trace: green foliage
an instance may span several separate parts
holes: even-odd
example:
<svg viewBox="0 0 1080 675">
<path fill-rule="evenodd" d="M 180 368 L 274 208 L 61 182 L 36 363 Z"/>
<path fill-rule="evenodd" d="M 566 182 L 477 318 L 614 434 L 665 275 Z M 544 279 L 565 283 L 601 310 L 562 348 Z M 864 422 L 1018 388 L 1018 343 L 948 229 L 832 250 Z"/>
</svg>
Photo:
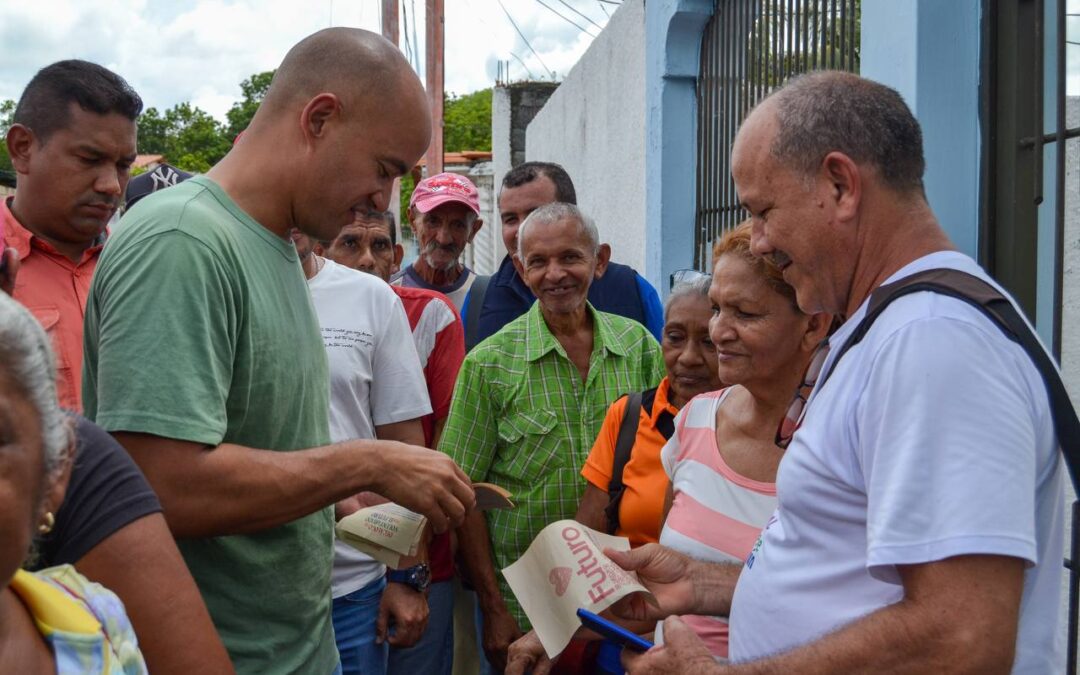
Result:
<svg viewBox="0 0 1080 675">
<path fill-rule="evenodd" d="M 200 173 L 206 172 L 228 152 L 236 136 L 247 127 L 268 90 L 274 70 L 252 75 L 240 84 L 243 98 L 235 103 L 226 114 L 228 124 L 222 124 L 204 111 L 188 103 L 181 103 L 163 112 L 152 107 L 145 110 L 138 120 L 139 150 L 140 154 L 163 154 L 171 164 L 188 171 Z"/>
<path fill-rule="evenodd" d="M 275 71 L 267 71 L 251 75 L 240 84 L 242 99 L 236 102 L 226 114 L 227 122 L 223 124 L 201 109 L 188 103 L 180 103 L 164 112 L 152 107 L 145 110 L 138 120 L 139 150 L 140 154 L 163 154 L 171 164 L 191 172 L 205 172 L 227 153 L 236 136 L 249 125 L 270 86 Z M 447 152 L 471 150 L 491 151 L 491 108 L 492 92 L 490 88 L 462 96 L 450 94 L 444 101 L 444 147 Z M 412 192 L 412 177 L 402 180 L 402 213 Z M 4 122 L 7 103 L 13 110 L 15 102 L 0 103 L 0 123 Z M 4 167 L 7 153 L 0 150 L 0 168 Z"/>
<path fill-rule="evenodd" d="M 406 173 L 400 180 L 400 192 L 399 219 L 403 232 L 412 229 L 408 218 L 407 212 L 410 200 L 415 187 L 415 181 L 412 173 Z"/>
<path fill-rule="evenodd" d="M 156 108 L 148 108 L 138 119 L 139 151 L 143 154 L 164 154 L 171 164 L 188 171 L 201 173 L 206 171 L 224 156 L 231 146 L 231 142 L 226 136 L 222 125 L 208 113 L 186 102 L 178 104 L 161 115 Z"/>
<path fill-rule="evenodd" d="M 491 122 L 492 90 L 488 88 L 459 97 L 452 94 L 444 99 L 444 147 L 446 152 L 457 152 L 469 150 L 490 151 L 492 147 L 491 140 Z"/>
<path fill-rule="evenodd" d="M 267 71 L 262 73 L 255 74 L 243 81 L 240 85 L 243 97 L 241 101 L 236 102 L 226 114 L 228 125 L 225 132 L 228 138 L 233 139 L 249 125 L 270 86 L 275 71 Z"/>
<path fill-rule="evenodd" d="M 13 117 L 16 105 L 15 100 L 7 99 L 0 102 L 0 171 L 4 171 L 13 172 L 14 170 L 7 150 L 6 143 L 2 141 L 6 136 L 8 130 L 13 122 Z"/>
</svg>

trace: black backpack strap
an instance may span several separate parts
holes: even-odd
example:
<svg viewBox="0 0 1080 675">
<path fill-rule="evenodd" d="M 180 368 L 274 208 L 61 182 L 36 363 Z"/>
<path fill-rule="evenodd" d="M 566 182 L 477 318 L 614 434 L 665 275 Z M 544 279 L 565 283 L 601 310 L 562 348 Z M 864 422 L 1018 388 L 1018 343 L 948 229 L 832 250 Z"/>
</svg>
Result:
<svg viewBox="0 0 1080 675">
<path fill-rule="evenodd" d="M 670 440 L 674 433 L 674 415 L 669 410 L 665 409 L 658 414 L 656 420 L 656 427 L 665 440 Z M 658 388 L 653 388 L 642 393 L 642 409 L 649 411 L 651 415 L 654 408 Z"/>
<path fill-rule="evenodd" d="M 931 291 L 959 299 L 981 310 L 1004 334 L 1023 348 L 1038 370 L 1046 387 L 1057 438 L 1075 489 L 1080 493 L 1080 421 L 1056 366 L 1031 329 L 1011 302 L 992 285 L 977 277 L 957 270 L 935 269 L 915 274 L 879 288 L 871 294 L 867 314 L 834 359 L 828 371 L 818 380 L 817 387 L 822 386 L 842 356 L 865 336 L 873 322 L 892 301 L 909 293 Z M 1080 622 L 1080 552 L 1080 500 L 1072 504 L 1071 558 L 1064 561 L 1069 573 L 1069 594 L 1067 672 L 1077 672 L 1077 628 Z"/>
<path fill-rule="evenodd" d="M 609 534 L 614 534 L 619 525 L 619 507 L 625 488 L 622 478 L 625 467 L 631 457 L 639 423 L 643 396 L 642 392 L 634 392 L 627 395 L 627 403 L 619 429 L 614 450 L 612 473 L 608 488 L 609 502 L 605 509 Z"/>
<path fill-rule="evenodd" d="M 833 360 L 829 369 L 817 383 L 819 389 L 832 373 L 840 359 L 849 349 L 863 339 L 876 319 L 891 302 L 907 294 L 926 291 L 935 292 L 962 300 L 979 309 L 1009 338 L 1024 348 L 1043 378 L 1047 391 L 1057 437 L 1076 488 L 1080 490 L 1080 424 L 1056 365 L 1011 302 L 992 285 L 972 275 L 957 270 L 935 269 L 921 272 L 880 287 L 871 294 L 867 314 Z"/>
<path fill-rule="evenodd" d="M 469 290 L 469 304 L 468 311 L 465 317 L 465 335 L 464 335 L 466 351 L 470 351 L 478 343 L 479 323 L 487 290 L 491 279 L 491 275 L 477 275 Z"/>
</svg>

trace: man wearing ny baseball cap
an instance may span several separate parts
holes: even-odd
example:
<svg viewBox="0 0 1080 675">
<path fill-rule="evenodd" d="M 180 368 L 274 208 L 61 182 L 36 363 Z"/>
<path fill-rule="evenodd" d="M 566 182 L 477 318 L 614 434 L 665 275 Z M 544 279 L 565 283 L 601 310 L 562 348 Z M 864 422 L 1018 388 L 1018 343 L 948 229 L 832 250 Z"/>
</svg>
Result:
<svg viewBox="0 0 1080 675">
<path fill-rule="evenodd" d="M 452 173 L 441 173 L 422 180 L 413 191 L 407 215 L 419 243 L 420 253 L 417 260 L 392 277 L 390 284 L 434 290 L 445 294 L 459 311 L 476 275 L 459 260 L 467 244 L 471 242 L 484 223 L 479 216 L 478 192 L 474 184 L 466 177 Z"/>
</svg>

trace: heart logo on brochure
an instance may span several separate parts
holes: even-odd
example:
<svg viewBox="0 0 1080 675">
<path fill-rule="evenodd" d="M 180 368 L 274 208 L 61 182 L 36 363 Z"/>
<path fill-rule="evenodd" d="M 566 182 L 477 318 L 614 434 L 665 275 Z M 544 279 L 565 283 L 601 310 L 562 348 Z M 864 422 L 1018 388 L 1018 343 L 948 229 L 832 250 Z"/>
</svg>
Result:
<svg viewBox="0 0 1080 675">
<path fill-rule="evenodd" d="M 572 572 L 569 567 L 561 566 L 552 568 L 549 574 L 549 580 L 554 586 L 557 597 L 563 596 L 568 587 Z"/>
</svg>

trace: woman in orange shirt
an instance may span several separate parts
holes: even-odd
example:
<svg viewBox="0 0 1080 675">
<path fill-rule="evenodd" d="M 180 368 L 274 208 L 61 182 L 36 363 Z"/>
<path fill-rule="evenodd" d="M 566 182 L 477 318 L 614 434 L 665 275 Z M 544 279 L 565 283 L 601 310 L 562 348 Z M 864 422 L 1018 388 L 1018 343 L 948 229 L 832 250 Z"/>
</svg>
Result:
<svg viewBox="0 0 1080 675">
<path fill-rule="evenodd" d="M 623 492 L 617 507 L 617 527 L 612 534 L 627 537 L 633 547 L 658 541 L 663 517 L 668 478 L 661 463 L 660 452 L 672 434 L 674 417 L 688 401 L 699 394 L 720 389 L 717 354 L 709 336 L 709 321 L 712 315 L 708 292 L 712 277 L 696 272 L 692 280 L 675 286 L 665 303 L 665 321 L 661 343 L 667 374 L 656 389 L 642 392 L 640 413 L 632 451 L 622 473 Z M 588 482 L 575 517 L 577 521 L 599 531 L 610 532 L 610 521 L 605 511 L 610 502 L 609 485 L 612 477 L 617 440 L 628 402 L 628 396 L 623 396 L 610 407 L 582 472 Z"/>
</svg>

